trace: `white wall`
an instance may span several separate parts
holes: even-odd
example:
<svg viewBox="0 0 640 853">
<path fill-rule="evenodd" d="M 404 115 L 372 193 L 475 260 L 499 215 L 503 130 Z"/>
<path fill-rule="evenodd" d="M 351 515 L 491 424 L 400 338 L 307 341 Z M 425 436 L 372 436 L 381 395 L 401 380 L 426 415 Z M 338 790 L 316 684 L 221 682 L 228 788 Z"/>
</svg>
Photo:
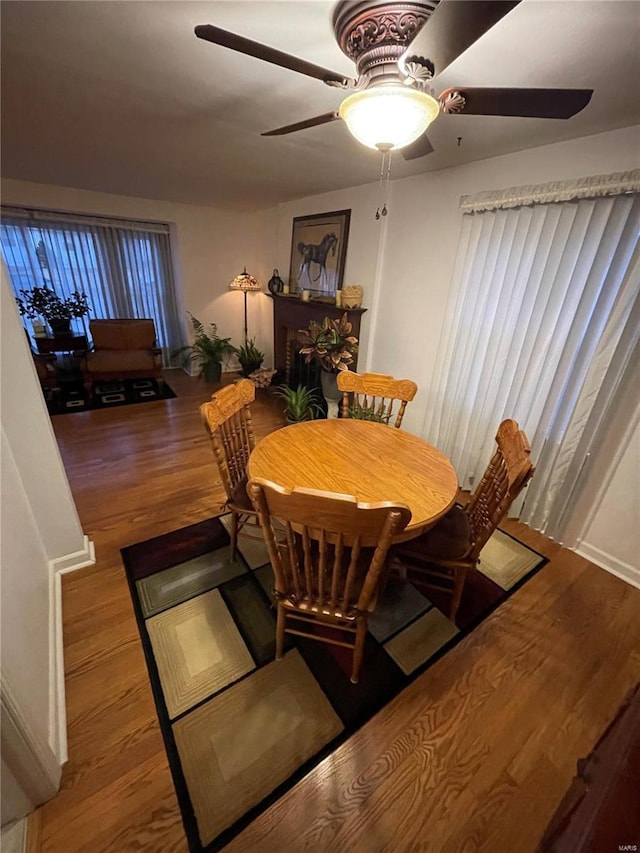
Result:
<svg viewBox="0 0 640 853">
<path fill-rule="evenodd" d="M 567 535 L 570 540 L 578 543 L 576 550 L 582 555 L 640 587 L 640 445 L 640 358 L 632 358 L 605 425 L 599 450 L 585 464 L 583 493 L 573 504 Z"/>
<path fill-rule="evenodd" d="M 580 553 L 597 563 L 613 570 L 640 588 L 640 423 L 638 423 L 606 490 L 594 517 L 584 533 L 578 549 Z"/>
<path fill-rule="evenodd" d="M 2 672 L 10 681 L 22 705 L 29 708 L 33 717 L 41 727 L 45 739 L 49 739 L 49 694 L 50 672 L 49 661 L 50 619 L 49 606 L 50 574 L 48 557 L 4 428 L 1 433 L 2 471 L 2 551 L 1 630 Z M 48 480 L 43 477 L 43 482 L 48 490 Z"/>
<path fill-rule="evenodd" d="M 377 183 L 362 186 L 303 199 L 281 205 L 277 208 L 277 246 L 278 266 L 282 278 L 287 282 L 289 274 L 293 218 L 295 217 L 346 209 L 351 209 L 349 234 L 343 284 L 360 284 L 363 288 L 363 306 L 369 309 L 362 316 L 358 369 L 362 371 L 368 366 L 368 348 L 372 318 L 375 312 L 380 264 L 380 253 L 384 245 L 384 235 L 388 217 L 375 220 L 375 213 L 380 201 L 380 193 Z"/>
<path fill-rule="evenodd" d="M 1 420 L 8 444 L 19 471 L 19 476 L 38 528 L 40 542 L 48 560 L 53 561 L 84 549 L 86 544 L 34 366 L 24 328 L 21 322 L 3 264 L 1 268 L 1 301 L 2 357 Z M 3 488 L 3 495 L 11 494 L 13 490 L 7 491 Z"/>
<path fill-rule="evenodd" d="M 609 173 L 636 168 L 640 165 L 640 128 L 635 127 L 568 141 L 473 163 L 393 183 L 386 250 L 381 278 L 380 303 L 376 314 L 372 369 L 413 378 L 423 390 L 408 409 L 402 425 L 420 434 L 425 416 L 426 392 L 433 378 L 440 343 L 462 218 L 458 205 L 461 196 L 487 190 Z"/>
<path fill-rule="evenodd" d="M 1 184 L 3 204 L 31 206 L 54 210 L 165 222 L 171 225 L 172 247 L 179 297 L 184 311 L 190 311 L 204 323 L 216 322 L 220 336 L 230 337 L 235 345 L 243 344 L 243 300 L 241 294 L 228 291 L 229 282 L 245 266 L 265 286 L 277 264 L 276 255 L 274 217 L 266 212 L 244 213 L 192 205 L 120 196 L 112 194 L 4 179 Z M 248 296 L 248 314 L 249 336 L 256 336 L 256 344 L 267 353 L 266 365 L 272 360 L 271 300 L 263 293 Z"/>
<path fill-rule="evenodd" d="M 284 279 L 289 269 L 292 217 L 351 208 L 351 224 L 346 261 L 344 283 L 363 284 L 365 308 L 359 367 L 416 380 L 421 390 L 406 412 L 403 427 L 421 434 L 425 415 L 426 393 L 435 369 L 461 223 L 459 197 L 480 191 L 636 169 L 640 164 L 640 127 L 633 127 L 545 146 L 391 182 L 387 218 L 375 220 L 375 212 L 382 200 L 378 183 L 311 197 L 278 206 L 277 212 L 278 267 Z"/>
<path fill-rule="evenodd" d="M 27 742 L 41 744 L 42 762 L 49 767 L 59 767 L 66 759 L 65 717 L 62 658 L 60 645 L 61 623 L 56 619 L 57 585 L 53 569 L 91 561 L 91 546 L 82 530 L 35 370 L 24 330 L 2 265 L 0 269 L 2 369 L 1 441 L 2 465 L 0 475 L 1 505 L 1 665 L 3 686 L 10 686 L 18 726 L 24 724 Z M 28 767 L 9 765 L 10 772 L 19 779 L 28 774 Z M 9 761 L 3 726 L 3 757 Z M 16 794 L 11 802 L 20 800 Z"/>
</svg>

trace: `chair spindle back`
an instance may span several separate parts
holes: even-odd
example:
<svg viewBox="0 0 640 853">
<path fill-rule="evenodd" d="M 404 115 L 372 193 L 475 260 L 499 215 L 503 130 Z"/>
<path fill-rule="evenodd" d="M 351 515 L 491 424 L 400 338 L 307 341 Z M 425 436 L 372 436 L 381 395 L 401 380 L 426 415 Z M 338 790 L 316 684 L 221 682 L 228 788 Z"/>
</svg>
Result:
<svg viewBox="0 0 640 853">
<path fill-rule="evenodd" d="M 343 392 L 342 407 L 342 418 L 352 416 L 367 420 L 377 421 L 400 428 L 408 402 L 414 399 L 418 389 L 415 381 L 404 379 L 395 379 L 389 375 L 370 373 L 357 374 L 351 371 L 341 371 L 337 378 L 338 389 Z M 399 405 L 394 415 L 394 407 L 397 402 Z"/>
<path fill-rule="evenodd" d="M 201 405 L 200 413 L 211 440 L 214 454 L 227 497 L 231 500 L 233 490 L 245 477 L 249 456 L 255 445 L 249 404 L 255 399 L 255 385 L 248 379 L 242 379 L 236 384 L 225 386 L 213 395 L 211 400 Z"/>
<path fill-rule="evenodd" d="M 387 552 L 395 536 L 404 529 L 412 516 L 407 507 L 390 503 L 358 504 L 355 497 L 304 489 L 295 489 L 290 492 L 268 481 L 256 480 L 249 483 L 248 490 L 258 514 L 276 579 L 276 597 L 299 607 L 319 610 L 328 617 L 352 618 L 373 609 Z M 285 540 L 277 542 L 273 533 L 272 518 L 276 518 L 285 526 Z M 373 553 L 368 555 L 364 549 L 371 549 Z"/>
<path fill-rule="evenodd" d="M 527 437 L 514 420 L 508 419 L 500 424 L 496 437 L 497 448 L 480 482 L 471 497 L 466 507 L 471 531 L 472 550 L 468 556 L 475 560 L 515 499 L 531 478 L 535 470 L 530 459 L 531 450 Z"/>
</svg>

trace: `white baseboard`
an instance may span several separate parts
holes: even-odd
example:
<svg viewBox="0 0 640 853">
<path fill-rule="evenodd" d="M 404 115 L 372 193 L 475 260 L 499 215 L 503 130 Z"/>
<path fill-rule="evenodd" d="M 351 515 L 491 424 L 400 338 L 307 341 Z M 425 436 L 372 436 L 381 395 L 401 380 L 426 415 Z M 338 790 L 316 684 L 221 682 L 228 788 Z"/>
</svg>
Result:
<svg viewBox="0 0 640 853">
<path fill-rule="evenodd" d="M 50 633 L 49 652 L 50 656 L 49 677 L 49 743 L 61 766 L 68 760 L 66 721 L 66 704 L 64 658 L 61 571 L 51 574 L 50 581 Z"/>
<path fill-rule="evenodd" d="M 95 554 L 93 542 L 84 534 L 83 541 L 83 548 L 79 551 L 62 556 L 50 561 L 50 567 L 52 574 L 72 572 L 95 563 Z"/>
<path fill-rule="evenodd" d="M 61 576 L 95 563 L 94 543 L 85 535 L 82 549 L 50 561 L 50 586 L 49 605 L 50 609 L 49 666 L 49 743 L 61 765 L 68 761 L 64 653 L 62 598 L 62 585 Z"/>
<path fill-rule="evenodd" d="M 587 543 L 582 540 L 574 550 L 580 555 L 635 587 L 640 588 L 640 569 L 624 562 L 594 546 Z"/>
<path fill-rule="evenodd" d="M 25 853 L 26 848 L 27 822 L 27 818 L 23 818 L 3 828 L 0 834 L 0 847 L 3 853 Z"/>
</svg>

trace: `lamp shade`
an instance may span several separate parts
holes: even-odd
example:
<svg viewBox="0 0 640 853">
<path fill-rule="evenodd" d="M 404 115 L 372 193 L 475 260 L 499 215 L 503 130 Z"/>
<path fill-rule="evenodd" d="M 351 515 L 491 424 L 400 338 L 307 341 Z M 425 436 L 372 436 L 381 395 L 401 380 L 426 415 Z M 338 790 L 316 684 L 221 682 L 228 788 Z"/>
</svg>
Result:
<svg viewBox="0 0 640 853">
<path fill-rule="evenodd" d="M 366 147 L 385 151 L 403 148 L 418 138 L 438 115 L 440 108 L 438 101 L 427 93 L 399 85 L 377 87 L 352 94 L 343 101 L 339 108 L 339 116 L 344 119 L 351 134 Z"/>
<path fill-rule="evenodd" d="M 248 274 L 245 267 L 243 272 L 235 277 L 229 284 L 230 289 L 240 290 L 245 292 L 250 291 L 257 291 L 261 290 L 261 284 L 252 276 Z"/>
</svg>

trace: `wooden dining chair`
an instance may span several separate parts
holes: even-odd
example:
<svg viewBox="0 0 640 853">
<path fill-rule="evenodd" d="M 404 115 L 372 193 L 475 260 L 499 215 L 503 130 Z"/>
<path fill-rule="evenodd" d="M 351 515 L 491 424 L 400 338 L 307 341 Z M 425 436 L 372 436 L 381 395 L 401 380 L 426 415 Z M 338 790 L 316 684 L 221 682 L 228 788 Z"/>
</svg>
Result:
<svg viewBox="0 0 640 853">
<path fill-rule="evenodd" d="M 251 480 L 248 490 L 258 515 L 275 575 L 275 595 L 277 606 L 276 657 L 282 658 L 285 632 L 353 649 L 351 681 L 357 684 L 363 656 L 368 616 L 376 604 L 387 553 L 394 537 L 405 528 L 411 517 L 408 507 L 391 503 L 359 504 L 355 497 L 299 488 L 290 491 L 265 480 Z M 285 531 L 275 539 L 273 522 L 278 522 Z M 323 634 L 321 625 L 333 629 Z"/>
<path fill-rule="evenodd" d="M 262 538 L 256 513 L 246 490 L 247 482 L 246 468 L 250 454 L 255 445 L 251 419 L 250 404 L 255 398 L 255 385 L 248 379 L 242 379 L 235 384 L 225 386 L 211 396 L 211 400 L 199 406 L 204 425 L 210 437 L 221 480 L 227 497 L 224 507 L 232 513 L 231 540 L 232 559 L 236 557 L 238 535 L 246 524 L 254 526 L 256 538 Z"/>
<path fill-rule="evenodd" d="M 378 421 L 400 429 L 407 403 L 413 400 L 418 390 L 416 383 L 407 379 L 395 379 L 389 375 L 373 373 L 358 374 L 351 371 L 340 371 L 337 376 L 338 389 L 343 392 L 342 405 L 342 418 L 354 417 L 367 420 Z M 394 414 L 394 405 L 399 404 Z"/>
<path fill-rule="evenodd" d="M 450 619 L 455 621 L 467 575 L 479 562 L 480 552 L 507 512 L 515 499 L 531 478 L 535 470 L 530 459 L 530 447 L 527 437 L 514 420 L 508 418 L 500 424 L 496 437 L 497 447 L 481 480 L 465 507 L 455 505 L 439 522 L 420 537 L 393 547 L 393 555 L 402 564 L 406 578 L 418 587 L 445 591 L 451 594 Z"/>
</svg>

